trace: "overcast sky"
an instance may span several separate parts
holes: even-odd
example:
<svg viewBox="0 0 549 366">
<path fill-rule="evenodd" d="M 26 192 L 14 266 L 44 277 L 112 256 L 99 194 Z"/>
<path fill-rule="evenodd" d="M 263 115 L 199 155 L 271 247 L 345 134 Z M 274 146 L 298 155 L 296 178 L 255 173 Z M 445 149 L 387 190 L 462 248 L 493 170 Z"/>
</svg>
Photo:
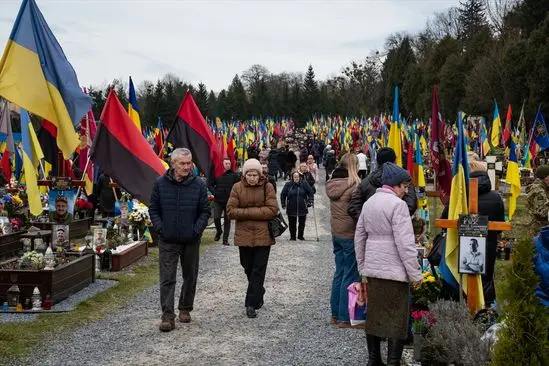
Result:
<svg viewBox="0 0 549 366">
<path fill-rule="evenodd" d="M 208 88 L 218 91 L 227 87 L 234 75 L 243 71 L 253 64 L 262 64 L 272 72 L 304 72 L 310 62 L 314 67 L 317 77 L 322 78 L 338 73 L 342 66 L 353 60 L 360 60 L 376 49 L 382 50 L 386 37 L 391 33 L 403 31 L 413 33 L 423 28 L 428 18 L 434 13 L 458 5 L 459 0 L 377 0 L 305 1 L 279 0 L 275 1 L 249 0 L 187 1 L 177 0 L 37 0 L 38 5 L 74 68 L 83 86 L 104 84 L 117 77 L 126 80 L 130 74 L 137 85 L 144 80 L 155 80 L 170 72 L 187 81 L 195 83 L 204 82 Z M 20 0 L 0 0 L 0 48 L 6 44 L 20 5 Z"/>
</svg>

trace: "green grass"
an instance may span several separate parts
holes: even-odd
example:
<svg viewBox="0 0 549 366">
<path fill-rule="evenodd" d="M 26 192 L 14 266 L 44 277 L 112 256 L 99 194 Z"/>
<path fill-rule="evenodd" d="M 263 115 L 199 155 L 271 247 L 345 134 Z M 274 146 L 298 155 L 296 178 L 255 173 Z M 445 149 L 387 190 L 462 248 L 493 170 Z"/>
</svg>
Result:
<svg viewBox="0 0 549 366">
<path fill-rule="evenodd" d="M 24 322 L 0 324 L 0 364 L 3 364 L 2 359 L 20 357 L 27 355 L 31 348 L 39 344 L 50 335 L 56 336 L 60 333 L 101 319 L 132 301 L 142 291 L 158 283 L 159 279 L 158 248 L 150 248 L 148 255 L 154 257 L 153 264 L 137 266 L 130 271 L 114 273 L 102 273 L 99 278 L 119 281 L 117 285 L 79 304 L 73 311 L 65 313 L 39 314 L 35 320 L 28 322 Z M 204 234 L 201 251 L 205 250 L 206 246 L 213 242 L 213 233 L 210 229 Z"/>
</svg>

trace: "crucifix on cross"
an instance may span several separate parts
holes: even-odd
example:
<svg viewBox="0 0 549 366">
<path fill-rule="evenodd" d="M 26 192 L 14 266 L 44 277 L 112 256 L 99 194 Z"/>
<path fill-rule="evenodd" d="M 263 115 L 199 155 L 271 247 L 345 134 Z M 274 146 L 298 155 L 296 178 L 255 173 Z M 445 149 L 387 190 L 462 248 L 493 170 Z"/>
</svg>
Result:
<svg viewBox="0 0 549 366">
<path fill-rule="evenodd" d="M 480 309 L 477 308 L 477 299 L 476 295 L 479 290 L 477 287 L 478 279 L 479 274 L 473 275 L 469 274 L 467 277 L 467 305 L 471 314 L 476 314 Z M 469 199 L 468 201 L 469 215 L 473 215 L 478 214 L 478 178 L 471 178 L 469 181 Z M 488 231 L 509 231 L 512 227 L 509 222 L 488 221 Z M 458 220 L 452 219 L 436 219 L 435 223 L 436 227 L 447 229 L 458 229 Z M 459 262 L 457 267 L 459 268 Z"/>
</svg>

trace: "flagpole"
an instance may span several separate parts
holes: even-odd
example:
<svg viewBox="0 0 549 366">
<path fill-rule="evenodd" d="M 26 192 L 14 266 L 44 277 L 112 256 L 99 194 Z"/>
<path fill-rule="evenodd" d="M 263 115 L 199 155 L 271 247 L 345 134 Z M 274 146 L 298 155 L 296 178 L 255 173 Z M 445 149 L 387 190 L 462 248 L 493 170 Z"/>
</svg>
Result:
<svg viewBox="0 0 549 366">
<path fill-rule="evenodd" d="M 82 176 L 81 180 L 84 181 L 87 173 L 87 169 L 89 165 L 90 160 L 90 156 L 88 155 L 84 170 Z M 77 190 L 76 197 L 78 197 L 81 189 L 81 186 L 79 186 Z"/>
</svg>

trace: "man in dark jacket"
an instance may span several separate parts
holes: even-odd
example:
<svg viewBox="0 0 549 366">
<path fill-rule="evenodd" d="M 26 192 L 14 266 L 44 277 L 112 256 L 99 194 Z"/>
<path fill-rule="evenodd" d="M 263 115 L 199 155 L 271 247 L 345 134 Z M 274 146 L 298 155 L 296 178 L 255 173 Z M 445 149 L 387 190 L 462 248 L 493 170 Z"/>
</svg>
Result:
<svg viewBox="0 0 549 366">
<path fill-rule="evenodd" d="M 377 153 L 377 169 L 368 175 L 360 184 L 353 194 L 350 202 L 348 212 L 350 216 L 357 220 L 361 213 L 363 205 L 368 199 L 376 193 L 376 190 L 382 186 L 381 175 L 382 177 L 382 165 L 387 162 L 395 163 L 396 157 L 394 150 L 388 147 L 383 147 Z M 404 196 L 403 200 L 407 203 L 411 217 L 417 209 L 417 201 L 415 189 L 414 185 L 410 185 L 408 189 L 408 193 Z"/>
<path fill-rule="evenodd" d="M 287 179 L 291 179 L 291 174 L 295 167 L 297 161 L 297 157 L 293 151 L 288 149 L 288 146 L 286 149 L 287 152 L 285 166 L 285 175 L 289 178 Z"/>
<path fill-rule="evenodd" d="M 332 146 L 328 145 L 327 148 L 324 159 L 324 163 L 326 174 L 326 181 L 330 180 L 331 175 L 335 168 L 337 164 L 337 161 L 335 151 L 330 147 Z"/>
<path fill-rule="evenodd" d="M 179 320 L 184 323 L 189 323 L 191 319 L 190 312 L 193 308 L 199 265 L 199 247 L 202 234 L 207 225 L 211 214 L 206 185 L 203 180 L 193 175 L 192 153 L 187 149 L 179 148 L 173 151 L 171 155 L 171 167 L 164 176 L 157 178 L 151 195 L 149 213 L 154 228 L 160 237 L 159 250 L 160 276 L 160 298 L 163 315 L 159 329 L 166 332 L 173 330 L 175 326 L 174 299 L 178 260 L 182 265 L 183 282 L 178 307 L 179 311 Z"/>
<path fill-rule="evenodd" d="M 231 221 L 227 215 L 226 207 L 233 185 L 240 180 L 239 175 L 232 170 L 232 164 L 230 158 L 225 158 L 223 162 L 225 171 L 223 175 L 213 181 L 214 206 L 214 221 L 216 229 L 215 241 L 219 241 L 223 234 L 223 245 L 229 245 L 228 241 L 231 225 Z M 221 226 L 221 218 L 222 214 L 224 219 L 223 224 L 223 230 Z"/>
</svg>

